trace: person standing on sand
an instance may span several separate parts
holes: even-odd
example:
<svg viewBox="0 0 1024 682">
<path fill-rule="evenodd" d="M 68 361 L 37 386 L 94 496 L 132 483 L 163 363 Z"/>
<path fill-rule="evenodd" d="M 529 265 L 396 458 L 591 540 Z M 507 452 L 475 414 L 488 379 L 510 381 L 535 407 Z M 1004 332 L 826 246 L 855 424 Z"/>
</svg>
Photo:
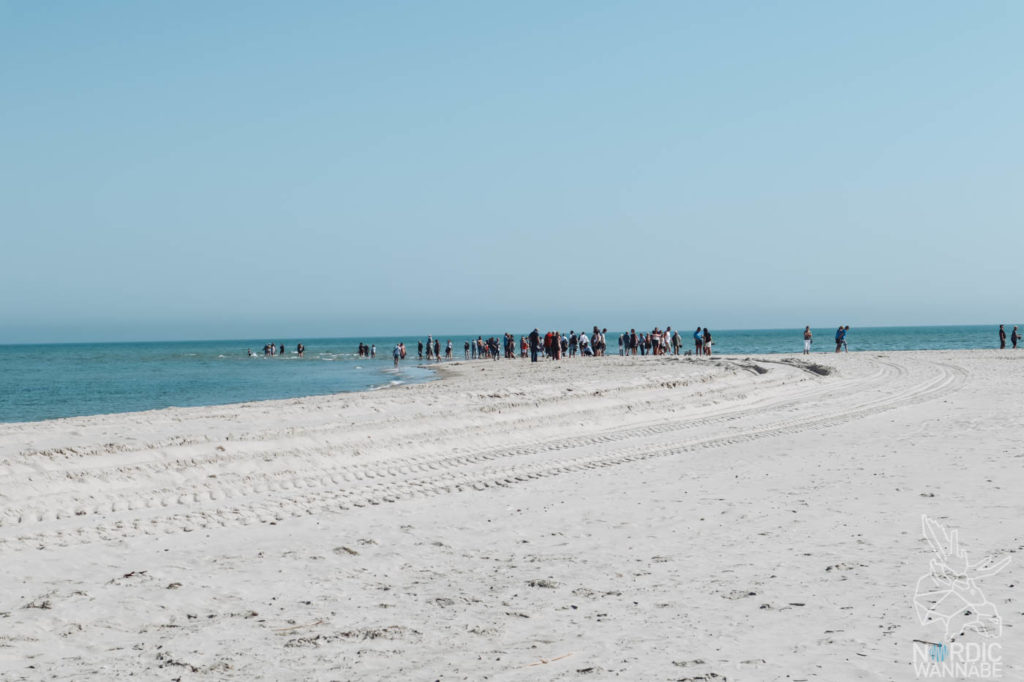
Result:
<svg viewBox="0 0 1024 682">
<path fill-rule="evenodd" d="M 1001 324 L 999 327 L 999 335 L 1000 349 L 1005 349 L 1006 345 L 1006 333 L 1003 325 Z"/>
<path fill-rule="evenodd" d="M 693 336 L 695 345 L 695 356 L 700 357 L 703 353 L 703 340 L 704 336 L 702 327 L 698 326 Z"/>
<path fill-rule="evenodd" d="M 803 334 L 804 344 L 804 350 L 802 354 L 809 355 L 812 343 L 812 333 L 809 326 L 806 326 Z"/>
<path fill-rule="evenodd" d="M 537 362 L 537 357 L 540 345 L 540 337 L 538 329 L 536 327 L 529 335 L 529 347 L 531 362 Z"/>
<path fill-rule="evenodd" d="M 840 352 L 844 344 L 846 331 L 841 324 L 838 328 L 835 336 L 836 348 L 835 352 L 838 353 Z"/>
<path fill-rule="evenodd" d="M 705 355 L 710 356 L 712 355 L 712 349 L 713 341 L 712 336 L 707 327 L 703 328 L 703 333 L 704 349 Z"/>
<path fill-rule="evenodd" d="M 843 343 L 843 348 L 844 352 L 848 352 L 848 347 L 847 343 L 848 333 L 850 329 L 849 325 L 844 326 Z"/>
<path fill-rule="evenodd" d="M 1014 326 L 1010 337 L 1012 348 L 1016 349 L 1018 341 L 1020 337 L 1018 333 L 1018 326 Z"/>
</svg>

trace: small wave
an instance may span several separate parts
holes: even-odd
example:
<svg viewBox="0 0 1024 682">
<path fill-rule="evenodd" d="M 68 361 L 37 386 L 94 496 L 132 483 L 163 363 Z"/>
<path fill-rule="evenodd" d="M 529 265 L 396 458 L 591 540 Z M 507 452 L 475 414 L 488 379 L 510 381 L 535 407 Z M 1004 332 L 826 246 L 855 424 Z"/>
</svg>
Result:
<svg viewBox="0 0 1024 682">
<path fill-rule="evenodd" d="M 386 384 L 373 387 L 367 390 L 374 391 L 379 390 L 395 386 L 402 385 L 406 383 L 405 381 L 397 380 L 392 380 Z"/>
</svg>

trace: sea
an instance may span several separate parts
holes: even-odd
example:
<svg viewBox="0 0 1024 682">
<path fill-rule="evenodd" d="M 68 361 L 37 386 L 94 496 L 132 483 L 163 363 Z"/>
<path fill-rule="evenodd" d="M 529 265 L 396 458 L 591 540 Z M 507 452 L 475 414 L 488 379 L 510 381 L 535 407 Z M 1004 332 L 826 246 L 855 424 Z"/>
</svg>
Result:
<svg viewBox="0 0 1024 682">
<path fill-rule="evenodd" d="M 0 345 L 0 422 L 25 422 L 90 415 L 139 411 L 180 406 L 203 406 L 370 390 L 434 380 L 437 373 L 417 360 L 417 342 L 426 336 L 313 339 L 274 339 L 275 346 L 285 345 L 286 353 L 265 357 L 262 348 L 271 340 L 232 340 L 167 342 Z M 847 338 L 849 351 L 948 350 L 998 347 L 998 325 L 976 326 L 882 327 L 851 328 Z M 716 355 L 802 353 L 802 329 L 712 330 Z M 814 329 L 813 353 L 834 352 L 834 329 Z M 440 335 L 442 349 L 449 339 L 454 343 L 454 359 L 464 359 L 464 342 L 479 335 Z M 405 341 L 409 357 L 394 370 L 391 350 L 398 341 Z M 377 347 L 376 359 L 358 357 L 357 349 L 360 342 Z M 617 354 L 619 332 L 607 332 L 608 354 Z M 306 348 L 301 359 L 295 349 L 300 341 Z M 692 331 L 682 330 L 689 349 Z M 480 335 L 501 337 L 500 331 Z"/>
</svg>

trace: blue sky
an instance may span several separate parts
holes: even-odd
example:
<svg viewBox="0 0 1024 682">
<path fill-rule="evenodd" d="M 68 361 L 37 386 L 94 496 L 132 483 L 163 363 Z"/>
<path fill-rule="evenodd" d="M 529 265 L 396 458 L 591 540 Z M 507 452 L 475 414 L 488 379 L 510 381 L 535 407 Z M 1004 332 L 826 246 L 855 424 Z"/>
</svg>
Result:
<svg viewBox="0 0 1024 682">
<path fill-rule="evenodd" d="M 0 342 L 331 336 L 591 325 L 737 328 L 1018 322 L 1023 318 L 1018 267 L 1024 212 L 1024 3 L 807 3 L 587 2 L 462 3 L 0 2 Z"/>
</svg>

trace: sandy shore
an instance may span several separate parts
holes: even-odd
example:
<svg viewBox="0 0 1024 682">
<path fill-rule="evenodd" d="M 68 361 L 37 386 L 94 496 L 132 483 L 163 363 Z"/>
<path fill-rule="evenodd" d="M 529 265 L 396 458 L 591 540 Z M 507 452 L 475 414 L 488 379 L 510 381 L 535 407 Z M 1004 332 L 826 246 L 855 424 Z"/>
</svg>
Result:
<svg viewBox="0 0 1024 682">
<path fill-rule="evenodd" d="M 913 679 L 913 641 L 940 642 L 943 628 L 918 623 L 912 601 L 934 552 L 920 532 L 922 513 L 960 530 L 960 543 L 972 556 L 1012 556 L 1011 565 L 980 583 L 1001 617 L 1004 679 L 1024 676 L 1024 556 L 1024 454 L 1019 446 L 1024 355 L 986 351 L 823 354 L 788 356 L 606 359 L 532 364 L 520 361 L 450 363 L 441 382 L 356 394 L 0 426 L 0 677 L 8 679 L 140 677 L 144 679 L 399 679 L 856 680 Z"/>
</svg>

